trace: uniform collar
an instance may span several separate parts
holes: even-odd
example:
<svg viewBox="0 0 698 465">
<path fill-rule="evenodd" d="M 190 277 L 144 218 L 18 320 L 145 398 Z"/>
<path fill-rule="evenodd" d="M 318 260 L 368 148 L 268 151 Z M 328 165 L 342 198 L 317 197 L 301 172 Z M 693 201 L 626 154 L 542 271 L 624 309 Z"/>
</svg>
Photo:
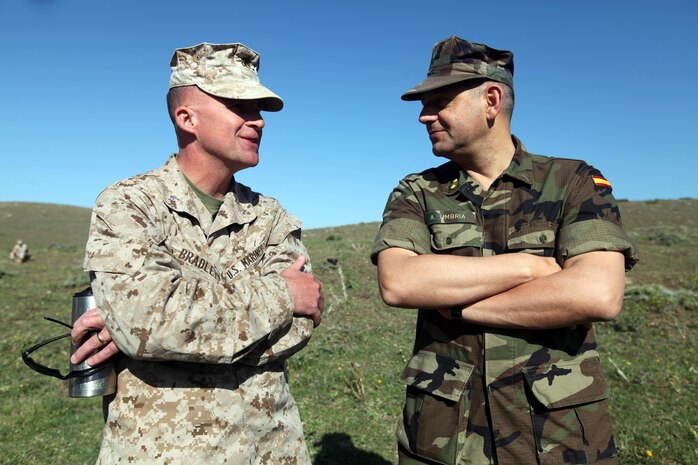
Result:
<svg viewBox="0 0 698 465">
<path fill-rule="evenodd" d="M 184 176 L 180 169 L 176 159 L 176 155 L 172 155 L 162 167 L 158 170 L 160 176 L 163 181 L 163 192 L 166 205 L 173 210 L 184 213 L 197 218 L 199 217 L 198 213 L 199 209 L 196 202 L 200 202 L 194 193 L 188 185 Z"/>
<path fill-rule="evenodd" d="M 507 176 L 523 182 L 531 186 L 533 177 L 532 169 L 533 165 L 532 160 L 524 145 L 516 136 L 512 135 L 512 141 L 515 146 L 515 153 L 509 166 L 503 173 L 503 176 Z"/>
<path fill-rule="evenodd" d="M 228 224 L 244 224 L 252 222 L 257 216 L 256 206 L 259 202 L 259 195 L 240 183 L 236 182 L 233 177 L 228 193 L 225 195 L 223 204 L 220 208 L 216 217 L 216 224 L 219 220 L 223 220 Z"/>
<path fill-rule="evenodd" d="M 510 177 L 526 183 L 530 186 L 532 183 L 532 160 L 523 143 L 513 135 L 511 137 L 515 147 L 515 153 L 510 164 L 502 174 L 502 177 Z M 454 195 L 459 192 L 470 191 L 478 191 L 477 194 L 481 194 L 478 183 L 474 180 L 454 163 L 450 162 L 453 166 L 453 178 L 448 184 L 446 192 L 447 195 Z"/>
<path fill-rule="evenodd" d="M 191 216 L 197 219 L 204 229 L 208 229 L 205 225 L 210 225 L 211 221 L 204 205 L 189 186 L 177 162 L 176 155 L 172 155 L 160 170 L 160 174 L 163 180 L 165 204 L 171 209 Z M 231 224 L 244 224 L 252 221 L 257 217 L 255 206 L 258 202 L 258 196 L 242 185 L 236 182 L 233 178 L 229 189 L 217 214 L 213 225 L 215 230 L 223 228 Z"/>
</svg>

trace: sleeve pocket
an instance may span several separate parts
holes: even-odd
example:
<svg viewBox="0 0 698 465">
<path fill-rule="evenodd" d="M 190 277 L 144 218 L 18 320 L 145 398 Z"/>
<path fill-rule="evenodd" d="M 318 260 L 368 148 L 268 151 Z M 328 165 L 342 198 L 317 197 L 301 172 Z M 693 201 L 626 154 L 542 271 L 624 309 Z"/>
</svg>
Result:
<svg viewBox="0 0 698 465">
<path fill-rule="evenodd" d="M 294 216 L 282 210 L 281 216 L 276 225 L 274 225 L 267 243 L 269 246 L 281 244 L 289 234 L 296 233 L 297 230 L 300 235 L 301 224 L 300 220 Z"/>
<path fill-rule="evenodd" d="M 441 356 L 430 352 L 420 351 L 411 357 L 400 378 L 400 382 L 407 386 L 406 400 L 403 412 L 403 417 L 398 424 L 397 434 L 398 442 L 409 451 L 421 457 L 444 464 L 453 464 L 457 462 L 467 424 L 469 403 L 468 382 L 473 370 L 473 365 Z"/>
<path fill-rule="evenodd" d="M 149 246 L 135 247 L 131 243 L 125 244 L 120 242 L 113 243 L 88 244 L 84 265 L 85 270 L 97 272 L 120 273 L 129 275 L 133 275 L 144 266 L 145 257 L 149 249 Z"/>
</svg>

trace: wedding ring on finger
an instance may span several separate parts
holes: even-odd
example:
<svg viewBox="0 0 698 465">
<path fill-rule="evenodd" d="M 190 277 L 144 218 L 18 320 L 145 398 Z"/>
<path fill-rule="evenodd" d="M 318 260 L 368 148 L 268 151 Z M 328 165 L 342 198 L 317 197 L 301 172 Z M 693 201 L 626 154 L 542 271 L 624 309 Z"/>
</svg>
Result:
<svg viewBox="0 0 698 465">
<path fill-rule="evenodd" d="M 104 344 L 105 342 L 102 338 L 100 334 L 98 332 L 97 335 L 96 334 L 97 340 L 101 343 L 99 344 Z"/>
</svg>

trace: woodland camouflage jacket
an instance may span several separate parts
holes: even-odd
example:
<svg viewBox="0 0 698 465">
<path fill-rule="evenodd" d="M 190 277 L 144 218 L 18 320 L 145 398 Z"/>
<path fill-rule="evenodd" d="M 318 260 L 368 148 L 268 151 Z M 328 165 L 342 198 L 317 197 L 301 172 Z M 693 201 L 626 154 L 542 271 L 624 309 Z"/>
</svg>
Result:
<svg viewBox="0 0 698 465">
<path fill-rule="evenodd" d="M 547 464 L 615 462 L 617 454 L 607 410 L 607 391 L 592 329 L 584 326 L 545 331 L 497 329 L 448 320 L 435 311 L 419 310 L 413 354 L 400 379 L 407 387 L 406 402 L 397 433 L 399 445 L 417 456 L 445 464 Z M 624 252 L 628 269 L 637 261 L 633 244 L 621 228 L 620 213 L 609 184 L 597 170 L 582 161 L 544 157 L 527 153 L 515 137 L 516 154 L 502 176 L 485 192 L 453 162 L 404 178 L 390 195 L 372 253 L 374 264 L 379 251 L 396 246 L 422 254 L 449 254 L 467 256 L 485 256 L 507 253 L 528 253 L 555 258 L 560 265 L 570 257 L 592 251 L 604 250 Z"/>
</svg>

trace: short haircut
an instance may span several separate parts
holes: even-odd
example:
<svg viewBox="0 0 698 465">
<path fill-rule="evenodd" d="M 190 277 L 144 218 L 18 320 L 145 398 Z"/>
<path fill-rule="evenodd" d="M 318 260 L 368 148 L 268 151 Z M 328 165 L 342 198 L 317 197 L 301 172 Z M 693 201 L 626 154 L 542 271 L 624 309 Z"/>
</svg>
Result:
<svg viewBox="0 0 698 465">
<path fill-rule="evenodd" d="M 174 87 L 169 89 L 166 97 L 168 113 L 172 122 L 176 127 L 175 116 L 174 112 L 177 107 L 181 104 L 183 95 L 185 91 L 186 87 Z"/>
<path fill-rule="evenodd" d="M 500 83 L 503 89 L 502 102 L 502 113 L 511 121 L 515 104 L 515 96 L 513 88 L 506 84 Z"/>
<path fill-rule="evenodd" d="M 176 108 L 183 104 L 186 91 L 193 86 L 181 86 L 170 88 L 166 96 L 167 106 L 169 116 L 174 127 L 178 145 L 181 149 L 183 142 L 183 135 L 176 122 L 176 117 L 175 112 Z"/>
<path fill-rule="evenodd" d="M 502 105 L 501 112 L 510 122 L 512 117 L 515 103 L 515 97 L 513 88 L 506 84 L 496 81 L 487 80 L 482 82 L 478 87 L 478 89 L 481 94 L 485 92 L 487 85 L 495 83 L 501 87 L 502 91 Z"/>
</svg>

